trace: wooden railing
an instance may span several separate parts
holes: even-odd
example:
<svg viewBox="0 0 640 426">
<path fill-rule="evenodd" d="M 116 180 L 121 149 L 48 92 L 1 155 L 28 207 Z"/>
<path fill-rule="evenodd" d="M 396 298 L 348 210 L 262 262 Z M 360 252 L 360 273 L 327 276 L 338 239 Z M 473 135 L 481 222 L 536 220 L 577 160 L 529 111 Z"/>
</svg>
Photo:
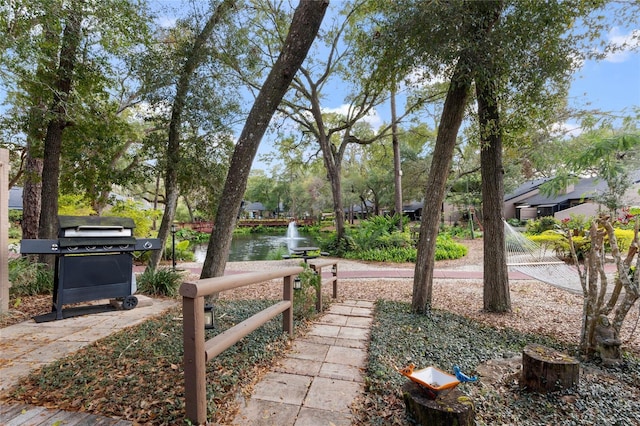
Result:
<svg viewBox="0 0 640 426">
<path fill-rule="evenodd" d="M 317 312 L 322 312 L 322 286 L 326 284 L 333 284 L 333 299 L 337 298 L 338 294 L 338 282 L 337 278 L 338 268 L 337 270 L 338 265 L 337 261 L 333 260 L 326 260 L 322 261 L 314 261 L 309 263 L 309 265 L 314 272 L 319 275 L 320 281 L 316 291 L 316 308 Z M 333 268 L 331 270 L 332 276 L 327 279 L 323 281 L 322 278 L 322 268 L 327 266 L 331 266 Z"/>
<path fill-rule="evenodd" d="M 293 336 L 293 277 L 303 271 L 303 267 L 288 267 L 276 271 L 247 273 L 204 279 L 193 282 L 183 282 L 179 291 L 183 299 L 183 334 L 184 356 L 185 396 L 186 418 L 194 424 L 206 424 L 206 362 L 213 358 L 271 319 L 282 313 L 283 331 Z M 258 313 L 205 342 L 204 297 L 216 293 L 270 280 L 283 277 L 283 300 Z"/>
</svg>

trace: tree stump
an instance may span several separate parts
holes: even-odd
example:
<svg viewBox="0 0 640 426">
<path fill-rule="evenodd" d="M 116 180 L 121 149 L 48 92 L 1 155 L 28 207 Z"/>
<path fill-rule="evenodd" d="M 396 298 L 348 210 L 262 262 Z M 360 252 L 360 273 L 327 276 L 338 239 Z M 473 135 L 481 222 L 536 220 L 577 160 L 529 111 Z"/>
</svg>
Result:
<svg viewBox="0 0 640 426">
<path fill-rule="evenodd" d="M 579 382 L 579 363 L 575 358 L 544 346 L 536 344 L 530 344 L 524 348 L 522 361 L 523 365 L 522 380 L 523 387 L 528 390 L 543 393 L 564 389 L 577 386 Z"/>
<path fill-rule="evenodd" d="M 457 389 L 453 389 L 446 394 L 433 399 L 427 394 L 425 389 L 413 381 L 409 381 L 402 388 L 407 414 L 419 425 L 433 425 L 450 426 L 448 425 L 470 426 L 475 424 L 475 414 L 472 402 Z"/>
</svg>

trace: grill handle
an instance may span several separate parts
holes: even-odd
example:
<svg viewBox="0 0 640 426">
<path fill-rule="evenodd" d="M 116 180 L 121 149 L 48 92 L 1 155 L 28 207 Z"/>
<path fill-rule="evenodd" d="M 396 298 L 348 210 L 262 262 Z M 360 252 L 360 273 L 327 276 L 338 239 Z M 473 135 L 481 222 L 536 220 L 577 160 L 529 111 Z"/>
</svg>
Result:
<svg viewBox="0 0 640 426">
<path fill-rule="evenodd" d="M 109 225 L 81 225 L 76 227 L 77 231 L 86 230 L 119 230 L 121 231 L 125 229 L 123 226 Z"/>
</svg>

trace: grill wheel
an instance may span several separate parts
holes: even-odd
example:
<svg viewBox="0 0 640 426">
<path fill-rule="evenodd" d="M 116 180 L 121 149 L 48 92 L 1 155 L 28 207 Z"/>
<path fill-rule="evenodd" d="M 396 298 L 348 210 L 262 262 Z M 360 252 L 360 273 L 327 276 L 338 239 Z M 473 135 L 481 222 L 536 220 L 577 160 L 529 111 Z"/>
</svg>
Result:
<svg viewBox="0 0 640 426">
<path fill-rule="evenodd" d="M 125 296 L 122 302 L 122 308 L 125 310 L 129 310 L 133 309 L 137 306 L 138 302 L 138 301 L 137 297 L 133 296 Z"/>
</svg>

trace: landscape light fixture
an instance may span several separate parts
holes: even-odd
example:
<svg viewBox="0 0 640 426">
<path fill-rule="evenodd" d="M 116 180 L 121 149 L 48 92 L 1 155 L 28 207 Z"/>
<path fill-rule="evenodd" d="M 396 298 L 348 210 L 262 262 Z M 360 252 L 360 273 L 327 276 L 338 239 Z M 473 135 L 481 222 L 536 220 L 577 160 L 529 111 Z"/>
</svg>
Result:
<svg viewBox="0 0 640 426">
<path fill-rule="evenodd" d="M 205 305 L 204 310 L 204 321 L 205 329 L 213 329 L 214 327 L 214 306 L 212 305 Z"/>
<path fill-rule="evenodd" d="M 177 227 L 175 223 L 172 223 L 170 228 L 172 236 L 172 263 L 173 271 L 177 270 L 176 269 L 176 263 L 175 242 L 175 235 L 177 231 Z"/>
<path fill-rule="evenodd" d="M 337 264 L 333 264 L 331 270 L 332 274 L 335 275 L 337 274 Z"/>
<path fill-rule="evenodd" d="M 300 276 L 296 276 L 293 283 L 293 289 L 295 290 L 299 290 L 302 288 Z"/>
</svg>

